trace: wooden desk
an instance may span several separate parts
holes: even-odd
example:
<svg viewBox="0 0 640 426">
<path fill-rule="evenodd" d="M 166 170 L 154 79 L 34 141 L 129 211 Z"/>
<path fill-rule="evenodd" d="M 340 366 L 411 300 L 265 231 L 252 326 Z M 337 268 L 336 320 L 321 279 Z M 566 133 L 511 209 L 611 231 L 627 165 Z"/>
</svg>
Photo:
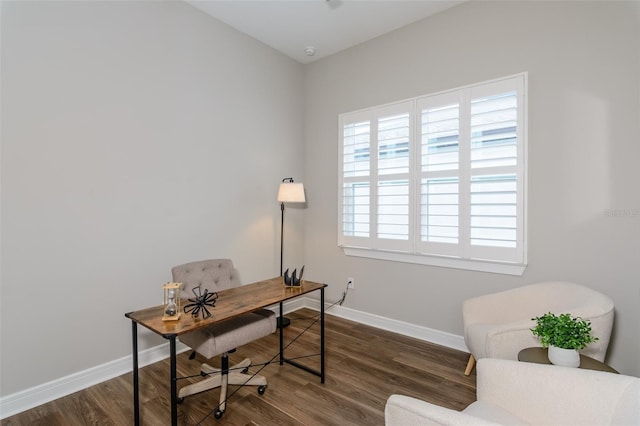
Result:
<svg viewBox="0 0 640 426">
<path fill-rule="evenodd" d="M 543 364 L 552 364 L 548 358 L 548 348 L 536 347 L 532 347 L 521 350 L 518 355 L 518 359 L 519 361 Z M 618 373 L 615 369 L 605 364 L 590 357 L 580 354 L 580 364 L 578 368 L 609 372 Z"/>
<path fill-rule="evenodd" d="M 168 340 L 170 344 L 171 409 L 171 426 L 177 426 L 177 386 L 176 363 L 176 337 L 215 323 L 231 319 L 279 303 L 280 320 L 279 324 L 282 324 L 284 301 L 315 291 L 320 289 L 320 325 L 321 329 L 320 352 L 320 370 L 316 371 L 294 361 L 286 359 L 284 355 L 284 343 L 282 326 L 279 330 L 279 362 L 281 366 L 286 362 L 320 377 L 321 383 L 325 382 L 324 335 L 324 288 L 328 285 L 307 281 L 303 281 L 302 287 L 296 288 L 283 287 L 282 277 L 275 277 L 270 279 L 221 291 L 219 291 L 215 307 L 209 309 L 212 315 L 206 319 L 194 319 L 191 315 L 183 313 L 178 321 L 162 321 L 163 309 L 162 305 L 124 314 L 132 321 L 133 361 L 134 421 L 136 426 L 140 424 L 139 405 L 137 326 L 139 324 Z M 182 306 L 189 302 L 183 301 Z"/>
</svg>

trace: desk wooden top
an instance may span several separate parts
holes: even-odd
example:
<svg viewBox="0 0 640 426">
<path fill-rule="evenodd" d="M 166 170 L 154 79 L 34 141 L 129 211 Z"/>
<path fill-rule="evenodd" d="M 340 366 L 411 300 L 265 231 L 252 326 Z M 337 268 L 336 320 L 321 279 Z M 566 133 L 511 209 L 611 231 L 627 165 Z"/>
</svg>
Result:
<svg viewBox="0 0 640 426">
<path fill-rule="evenodd" d="M 325 287 L 328 285 L 302 280 L 302 287 L 284 287 L 282 277 L 277 277 L 225 290 L 219 291 L 215 307 L 207 307 L 212 316 L 206 319 L 195 319 L 189 314 L 182 313 L 178 321 L 162 321 L 164 306 L 161 305 L 125 314 L 126 317 L 166 338 L 170 336 L 183 334 L 214 323 L 226 320 L 276 304 Z M 188 303 L 187 299 L 182 299 L 182 306 Z"/>
</svg>

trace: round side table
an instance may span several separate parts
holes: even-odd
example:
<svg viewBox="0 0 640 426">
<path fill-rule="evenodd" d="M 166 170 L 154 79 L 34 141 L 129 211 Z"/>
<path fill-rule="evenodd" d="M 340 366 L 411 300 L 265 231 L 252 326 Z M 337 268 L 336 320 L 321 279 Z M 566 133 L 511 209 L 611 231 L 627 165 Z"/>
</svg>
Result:
<svg viewBox="0 0 640 426">
<path fill-rule="evenodd" d="M 548 358 L 548 349 L 540 347 L 532 347 L 521 350 L 518 354 L 518 361 L 545 364 L 551 364 Z M 607 365 L 590 357 L 580 354 L 580 364 L 578 368 L 609 372 L 618 374 L 618 371 Z"/>
</svg>

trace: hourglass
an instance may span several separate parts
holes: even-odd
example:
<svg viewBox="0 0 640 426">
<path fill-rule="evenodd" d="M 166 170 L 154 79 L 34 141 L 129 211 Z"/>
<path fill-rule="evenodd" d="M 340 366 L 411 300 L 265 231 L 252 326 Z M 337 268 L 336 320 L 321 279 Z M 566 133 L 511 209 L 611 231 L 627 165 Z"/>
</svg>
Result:
<svg viewBox="0 0 640 426">
<path fill-rule="evenodd" d="M 167 283 L 163 285 L 164 293 L 164 314 L 162 320 L 165 321 L 174 321 L 179 319 L 181 312 L 181 306 L 180 290 L 183 283 Z"/>
</svg>

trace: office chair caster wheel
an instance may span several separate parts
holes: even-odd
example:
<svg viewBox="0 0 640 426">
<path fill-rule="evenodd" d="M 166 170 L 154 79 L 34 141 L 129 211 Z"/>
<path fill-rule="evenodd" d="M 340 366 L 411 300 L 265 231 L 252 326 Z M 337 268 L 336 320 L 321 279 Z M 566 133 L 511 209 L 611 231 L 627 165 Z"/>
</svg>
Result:
<svg viewBox="0 0 640 426">
<path fill-rule="evenodd" d="M 200 376 L 205 377 L 209 376 L 207 375 L 209 374 L 203 371 L 201 371 L 200 374 Z"/>
<path fill-rule="evenodd" d="M 219 419 L 223 417 L 224 411 L 222 411 L 218 409 L 216 409 L 214 413 L 214 415 L 215 419 Z"/>
<path fill-rule="evenodd" d="M 259 395 L 263 395 L 265 393 L 266 389 L 267 386 L 265 384 L 264 386 L 260 386 L 258 387 L 258 391 Z"/>
<path fill-rule="evenodd" d="M 178 397 L 176 400 L 177 404 L 182 404 L 184 401 L 184 397 Z"/>
<path fill-rule="evenodd" d="M 241 373 L 246 374 L 248 373 L 249 369 L 250 368 L 246 367 L 241 371 Z"/>
</svg>

